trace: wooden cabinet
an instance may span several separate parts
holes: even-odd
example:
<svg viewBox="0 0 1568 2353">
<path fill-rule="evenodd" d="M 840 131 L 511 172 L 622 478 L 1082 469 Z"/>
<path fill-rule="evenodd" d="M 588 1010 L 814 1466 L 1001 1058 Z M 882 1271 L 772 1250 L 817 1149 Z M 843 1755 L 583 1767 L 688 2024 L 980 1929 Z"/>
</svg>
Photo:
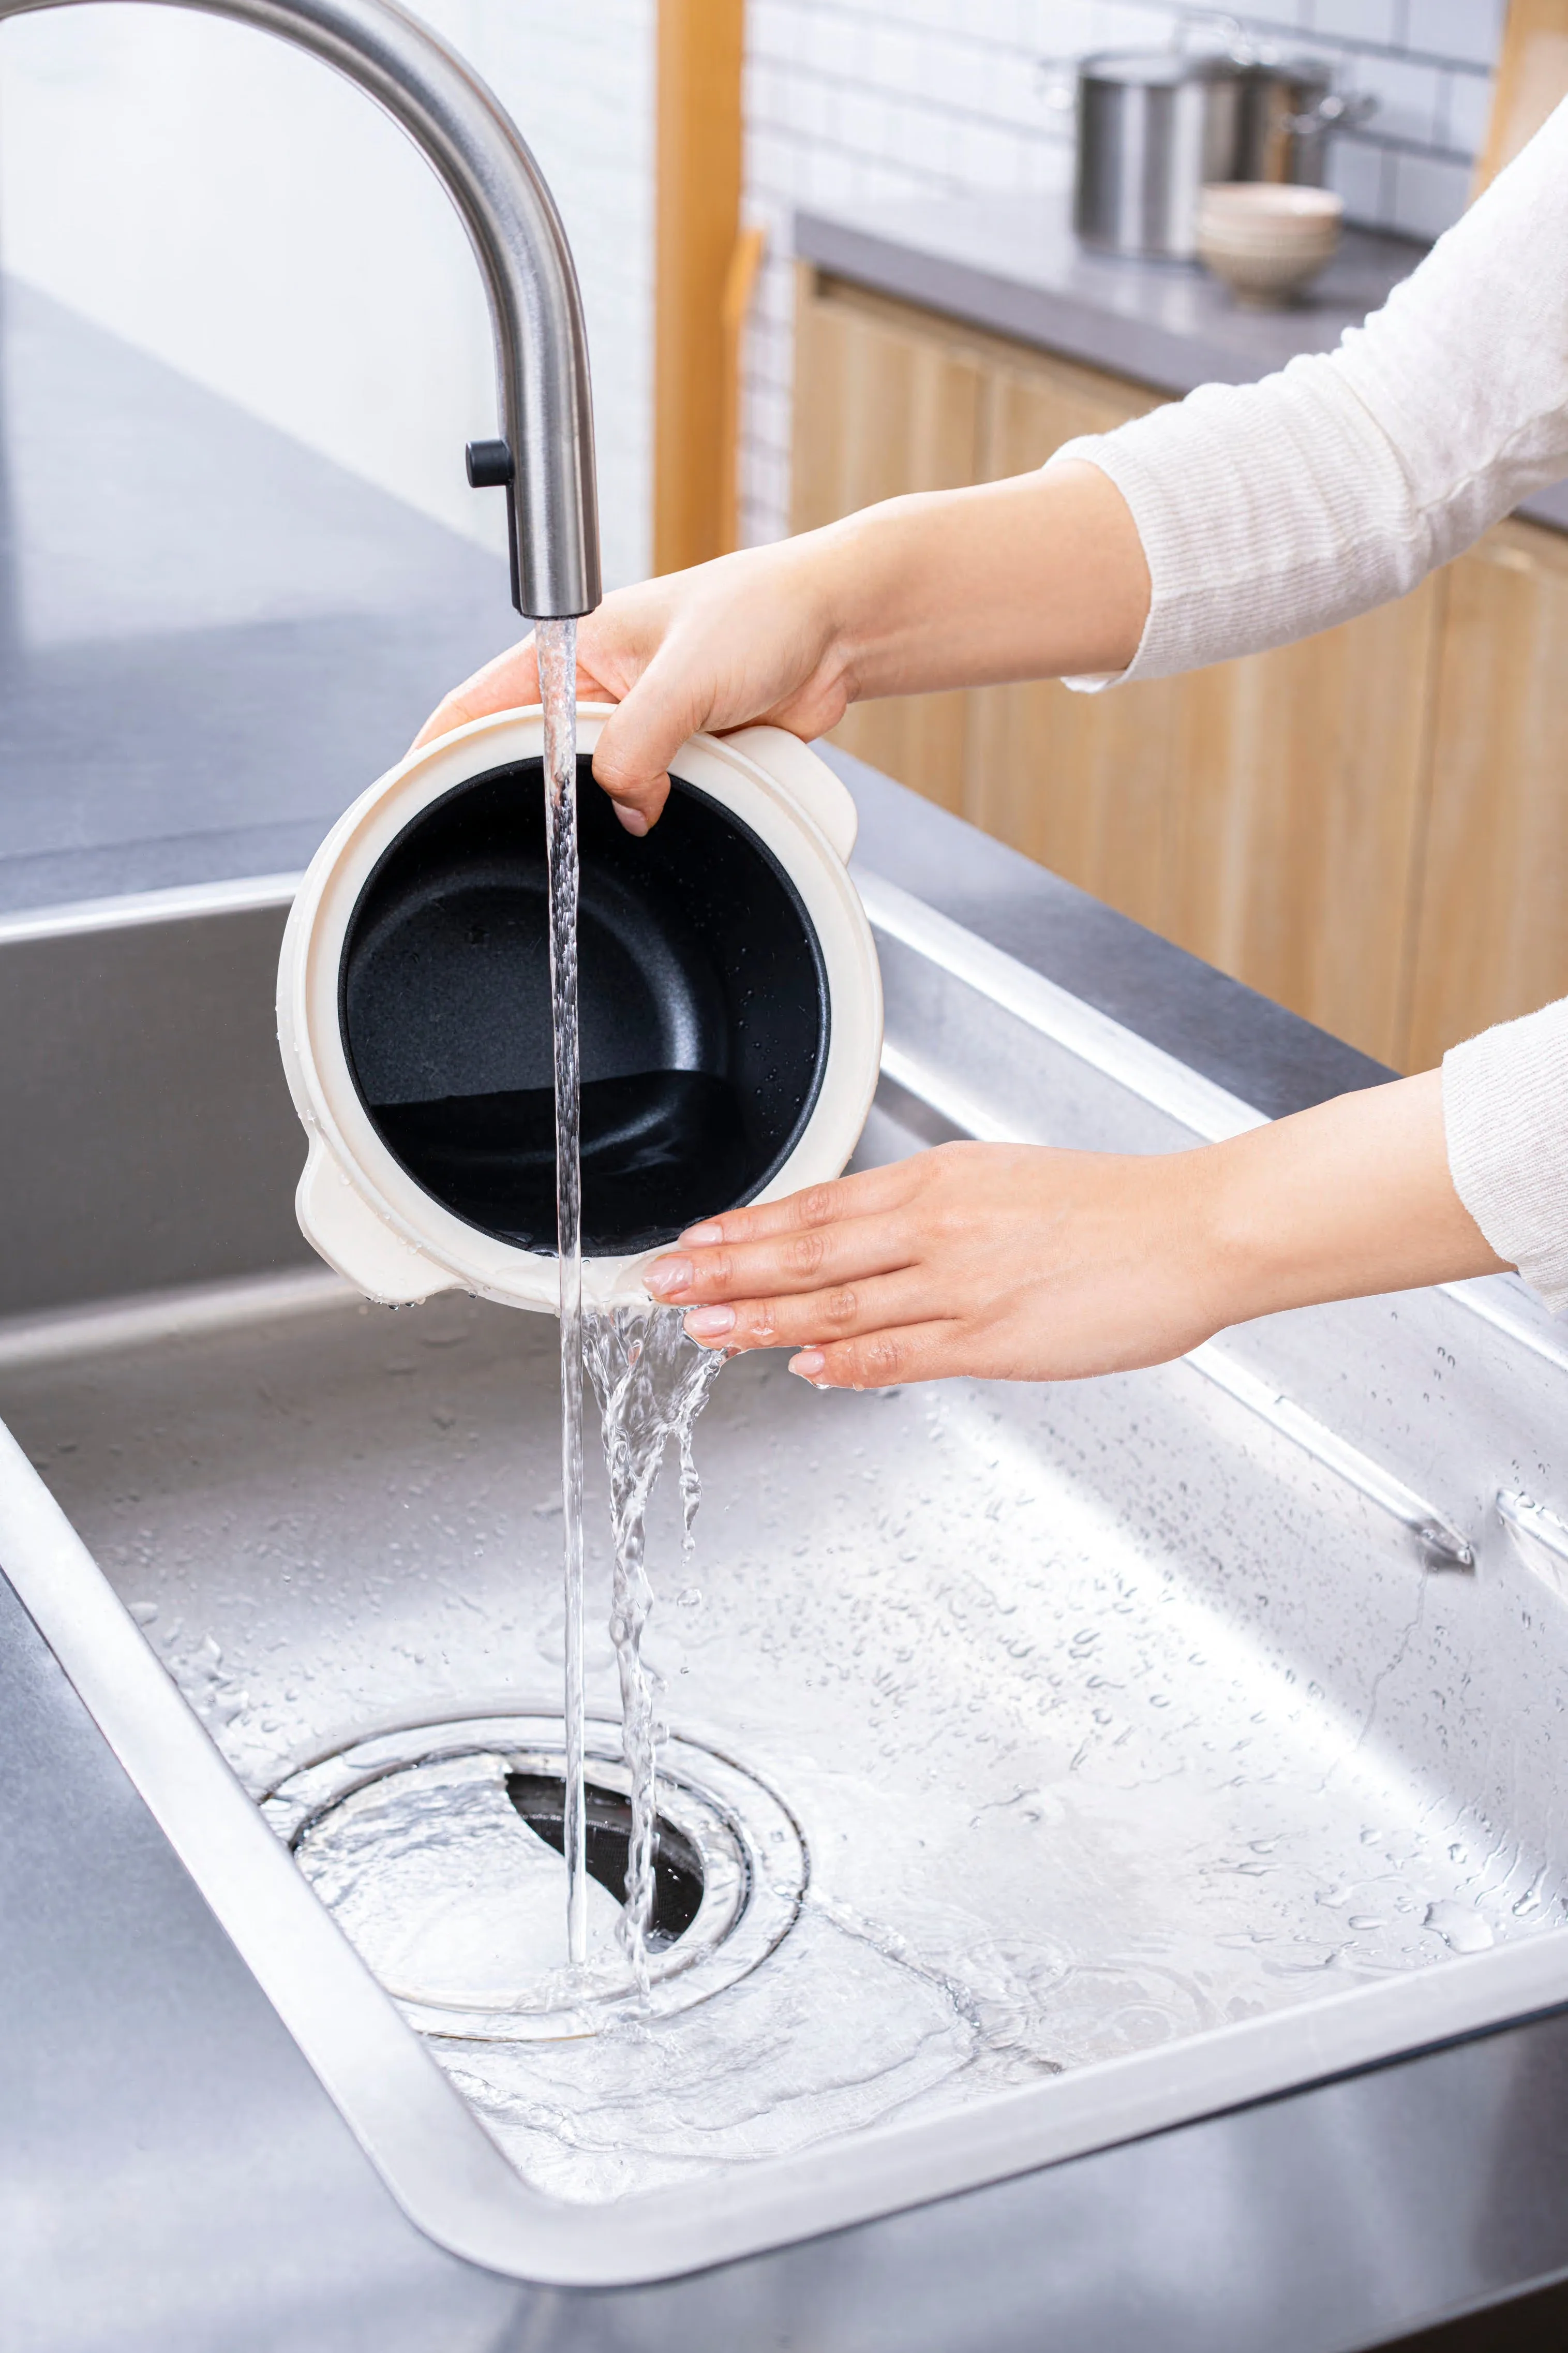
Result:
<svg viewBox="0 0 1568 2353">
<path fill-rule="evenodd" d="M 910 331 L 910 312 L 870 294 L 854 300 L 810 301 L 806 338 L 796 350 L 792 522 L 795 530 L 810 529 L 879 500 L 906 493 L 963 487 L 975 481 L 987 368 L 973 340 L 947 336 L 938 325 Z M 853 710 L 835 737 L 847 748 L 944 807 L 960 812 L 969 697 L 950 693 L 883 702 Z"/>
<path fill-rule="evenodd" d="M 1417 907 L 1407 1066 L 1423 1068 L 1457 1039 L 1568 992 L 1568 537 L 1511 521 L 1497 527 L 1443 575 L 1445 614 L 1432 726 L 1430 800 L 1422 864 L 1414 895 Z"/>
<path fill-rule="evenodd" d="M 1292 647 L 1097 697 L 1047 681 L 866 705 L 848 714 L 837 741 L 1185 947 L 1397 1068 L 1424 1067 L 1459 1035 L 1568 990 L 1568 925 L 1552 919 L 1568 884 L 1568 741 L 1553 653 L 1568 641 L 1568 540 L 1513 522 L 1401 602 Z M 795 526 L 804 530 L 898 491 L 994 479 L 1038 466 L 1068 438 L 1108 428 L 1158 404 L 1149 390 L 876 296 L 804 269 L 798 319 Z"/>
</svg>

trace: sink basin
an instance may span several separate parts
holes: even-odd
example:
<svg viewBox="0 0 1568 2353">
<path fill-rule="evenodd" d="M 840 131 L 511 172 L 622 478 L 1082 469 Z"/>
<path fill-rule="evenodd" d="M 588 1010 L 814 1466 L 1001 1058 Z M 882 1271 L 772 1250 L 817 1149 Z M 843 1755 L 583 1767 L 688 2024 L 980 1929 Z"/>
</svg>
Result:
<svg viewBox="0 0 1568 2353">
<path fill-rule="evenodd" d="M 301 1265 L 13 1318 L 0 1332 L 0 1409 L 19 1447 L 0 1461 L 0 1535 L 6 1568 L 89 1707 L 374 2162 L 416 2221 L 492 2268 L 563 2283 L 658 2277 L 919 2201 L 1547 2007 L 1568 1997 L 1568 1851 L 1556 1802 L 1568 1635 L 1568 1532 L 1548 1506 L 1568 1354 L 1518 1284 L 1501 1281 L 1270 1319 L 1162 1370 L 1048 1389 L 962 1382 L 864 1396 L 819 1396 L 762 1356 L 726 1368 L 696 1432 L 704 1491 L 695 1557 L 683 1566 L 673 1496 L 655 1500 L 649 1654 L 663 1677 L 681 1852 L 709 1857 L 715 1938 L 681 1997 L 586 2028 L 510 2035 L 383 1992 L 289 1855 L 311 1806 L 441 1747 L 505 1832 L 548 1752 L 562 1665 L 553 1323 L 451 1296 L 393 1314 Z M 1247 1107 L 894 889 L 866 880 L 888 993 L 888 1056 L 865 1161 L 963 1134 L 1158 1151 L 1248 1124 Z M 589 1682 L 605 1807 L 615 1805 L 606 1514 L 591 1461 Z M 163 922 L 174 962 L 215 913 L 183 907 Z M 281 923 L 264 896 L 228 920 Z"/>
</svg>

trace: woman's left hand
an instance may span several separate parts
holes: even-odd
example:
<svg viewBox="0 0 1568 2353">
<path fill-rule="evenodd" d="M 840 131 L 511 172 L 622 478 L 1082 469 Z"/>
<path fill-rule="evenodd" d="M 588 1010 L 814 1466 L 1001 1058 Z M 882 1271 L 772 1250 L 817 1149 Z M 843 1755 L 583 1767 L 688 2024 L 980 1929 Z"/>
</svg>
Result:
<svg viewBox="0 0 1568 2353">
<path fill-rule="evenodd" d="M 1032 1379 L 1068 1378 L 1147 1364 L 1185 1351 L 1217 1327 L 1225 1313 L 1202 1240 L 1193 1183 L 1200 1153 L 1134 1158 L 1023 1146 L 955 1144 L 693 1229 L 644 1278 L 659 1301 L 690 1308 L 685 1326 L 694 1338 L 728 1350 L 792 1345 L 791 1369 L 820 1386 L 863 1388 L 960 1374 Z"/>
<path fill-rule="evenodd" d="M 684 1310 L 691 1336 L 724 1350 L 792 1346 L 791 1369 L 821 1387 L 867 1388 L 958 1375 L 1040 1380 L 1077 1378 L 1158 1363 L 1184 1353 L 1224 1326 L 1282 1308 L 1492 1272 L 1502 1265 L 1456 1194 L 1447 1165 L 1438 1072 L 1352 1093 L 1217 1145 L 1143 1156 L 959 1143 L 696 1227 L 646 1271 L 651 1294 Z"/>
</svg>

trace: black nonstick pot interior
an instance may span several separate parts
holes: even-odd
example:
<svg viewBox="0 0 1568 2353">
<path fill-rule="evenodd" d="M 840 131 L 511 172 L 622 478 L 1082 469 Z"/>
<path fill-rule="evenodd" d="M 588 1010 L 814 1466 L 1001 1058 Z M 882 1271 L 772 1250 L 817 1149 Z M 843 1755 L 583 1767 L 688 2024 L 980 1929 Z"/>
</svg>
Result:
<svg viewBox="0 0 1568 2353">
<path fill-rule="evenodd" d="M 583 1234 L 585 1253 L 621 1256 L 672 1240 L 685 1226 L 753 1198 L 784 1163 L 808 1120 L 826 1061 L 829 1017 L 820 948 L 800 897 L 775 858 L 753 834 L 709 797 L 677 778 L 660 822 L 640 841 L 624 831 L 584 757 L 579 762 Z M 470 1226 L 533 1251 L 553 1251 L 557 1226 L 542 764 L 534 758 L 468 780 L 419 815 L 384 855 L 364 886 L 344 937 L 340 1015 L 349 1065 L 370 1119 L 395 1156 L 425 1190 Z"/>
</svg>

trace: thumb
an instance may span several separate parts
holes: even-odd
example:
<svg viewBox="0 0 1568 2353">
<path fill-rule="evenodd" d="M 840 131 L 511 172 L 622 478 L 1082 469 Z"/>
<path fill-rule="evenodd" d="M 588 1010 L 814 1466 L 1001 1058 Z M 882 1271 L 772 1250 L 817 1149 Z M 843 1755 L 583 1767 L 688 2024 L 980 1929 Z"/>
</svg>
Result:
<svg viewBox="0 0 1568 2353">
<path fill-rule="evenodd" d="M 410 748 L 414 750 L 470 721 L 497 712 L 535 704 L 540 699 L 535 640 L 531 635 L 499 656 L 446 695 L 421 728 Z"/>
</svg>

